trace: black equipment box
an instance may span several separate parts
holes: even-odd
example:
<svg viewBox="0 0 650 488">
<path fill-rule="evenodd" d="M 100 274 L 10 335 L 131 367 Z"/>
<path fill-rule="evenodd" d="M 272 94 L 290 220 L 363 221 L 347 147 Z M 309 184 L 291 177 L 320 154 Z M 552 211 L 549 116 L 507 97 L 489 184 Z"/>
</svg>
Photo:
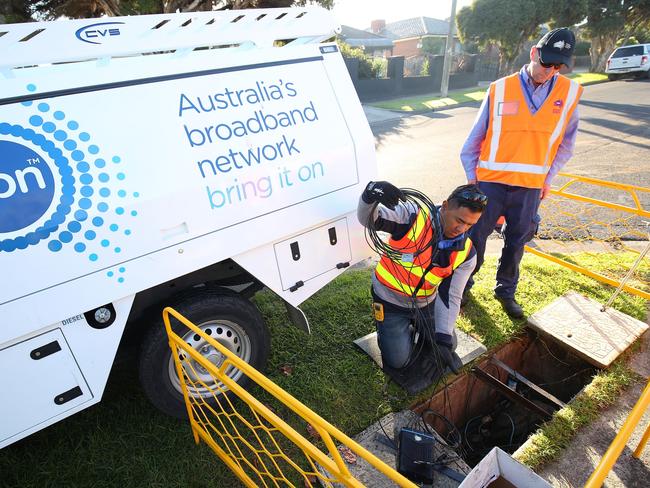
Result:
<svg viewBox="0 0 650 488">
<path fill-rule="evenodd" d="M 399 440 L 397 462 L 397 471 L 412 481 L 425 483 L 429 484 L 433 482 L 434 462 L 434 446 L 437 441 L 432 435 L 404 428 L 402 428 L 399 434 Z"/>
</svg>

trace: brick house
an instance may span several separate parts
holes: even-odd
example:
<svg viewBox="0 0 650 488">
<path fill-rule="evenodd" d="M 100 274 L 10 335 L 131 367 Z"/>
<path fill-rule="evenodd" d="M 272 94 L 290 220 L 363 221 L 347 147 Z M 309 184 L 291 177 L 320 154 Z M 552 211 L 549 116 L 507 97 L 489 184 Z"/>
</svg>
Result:
<svg viewBox="0 0 650 488">
<path fill-rule="evenodd" d="M 402 56 L 406 58 L 424 55 L 422 49 L 426 39 L 430 39 L 429 43 L 439 51 L 432 54 L 443 54 L 449 27 L 449 22 L 428 17 L 418 17 L 387 23 L 383 20 L 375 20 L 371 22 L 371 27 L 367 31 L 379 36 L 387 38 L 393 41 L 392 56 Z M 461 43 L 455 35 L 454 53 L 459 53 L 461 49 Z"/>
<path fill-rule="evenodd" d="M 385 37 L 366 31 L 358 29 L 345 25 L 341 25 L 341 31 L 337 37 L 350 46 L 363 49 L 366 54 L 373 57 L 387 58 L 393 55 L 393 41 Z"/>
</svg>

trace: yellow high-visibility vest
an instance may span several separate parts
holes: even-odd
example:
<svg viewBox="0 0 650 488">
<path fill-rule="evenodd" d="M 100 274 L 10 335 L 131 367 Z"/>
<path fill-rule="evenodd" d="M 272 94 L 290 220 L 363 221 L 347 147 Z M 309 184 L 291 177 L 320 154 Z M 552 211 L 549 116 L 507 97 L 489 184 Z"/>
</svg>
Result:
<svg viewBox="0 0 650 488">
<path fill-rule="evenodd" d="M 401 252 L 401 260 L 391 260 L 387 255 L 382 256 L 375 270 L 375 274 L 378 281 L 391 290 L 398 294 L 410 297 L 426 297 L 434 294 L 439 284 L 466 260 L 472 245 L 471 240 L 466 237 L 463 250 L 451 252 L 448 266 L 442 267 L 434 266 L 427 270 L 431 264 L 432 252 L 431 240 L 433 235 L 432 223 L 427 210 L 419 210 L 413 223 L 408 232 L 399 240 L 389 238 L 389 245 L 394 249 Z"/>
</svg>

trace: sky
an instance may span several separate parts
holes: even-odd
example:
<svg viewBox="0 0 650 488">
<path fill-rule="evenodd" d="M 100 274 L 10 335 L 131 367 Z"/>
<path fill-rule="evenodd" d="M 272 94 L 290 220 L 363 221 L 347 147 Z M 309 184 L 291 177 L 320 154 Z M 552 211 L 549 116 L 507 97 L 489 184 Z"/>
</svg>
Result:
<svg viewBox="0 0 650 488">
<path fill-rule="evenodd" d="M 361 29 L 369 28 L 371 20 L 383 19 L 388 23 L 414 17 L 425 16 L 444 20 L 450 17 L 452 0 L 334 0 L 334 7 L 332 11 L 337 20 L 342 24 Z M 457 0 L 457 11 L 464 6 L 470 5 L 473 0 Z"/>
</svg>

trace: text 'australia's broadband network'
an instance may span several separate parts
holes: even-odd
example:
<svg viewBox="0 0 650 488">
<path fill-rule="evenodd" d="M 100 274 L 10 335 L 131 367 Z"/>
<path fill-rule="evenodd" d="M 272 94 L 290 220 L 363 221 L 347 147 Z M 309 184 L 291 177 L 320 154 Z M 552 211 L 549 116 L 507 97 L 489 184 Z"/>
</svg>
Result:
<svg viewBox="0 0 650 488">
<path fill-rule="evenodd" d="M 194 160 L 197 169 L 203 179 L 218 177 L 216 186 L 206 186 L 208 199 L 212 209 L 218 209 L 254 198 L 269 198 L 275 189 L 290 188 L 296 183 L 303 183 L 325 175 L 324 165 L 318 161 L 296 163 L 294 156 L 301 155 L 301 144 L 289 134 L 292 128 L 314 123 L 319 120 L 317 109 L 312 100 L 304 101 L 295 106 L 299 92 L 294 82 L 280 79 L 272 83 L 259 80 L 240 88 L 226 88 L 210 94 L 180 94 L 178 116 L 191 122 L 183 123 L 184 138 L 191 148 L 200 151 L 201 156 Z M 269 162 L 279 163 L 283 158 L 290 158 L 291 167 L 283 166 L 272 169 L 272 173 L 250 179 L 241 178 L 247 168 L 255 168 Z M 250 144 L 251 136 L 272 132 L 277 134 L 271 142 L 268 136 L 260 136 L 264 143 Z M 209 123 L 196 123 L 197 116 Z M 228 113 L 238 114 L 229 120 Z M 267 107 L 277 107 L 274 111 Z"/>
</svg>

